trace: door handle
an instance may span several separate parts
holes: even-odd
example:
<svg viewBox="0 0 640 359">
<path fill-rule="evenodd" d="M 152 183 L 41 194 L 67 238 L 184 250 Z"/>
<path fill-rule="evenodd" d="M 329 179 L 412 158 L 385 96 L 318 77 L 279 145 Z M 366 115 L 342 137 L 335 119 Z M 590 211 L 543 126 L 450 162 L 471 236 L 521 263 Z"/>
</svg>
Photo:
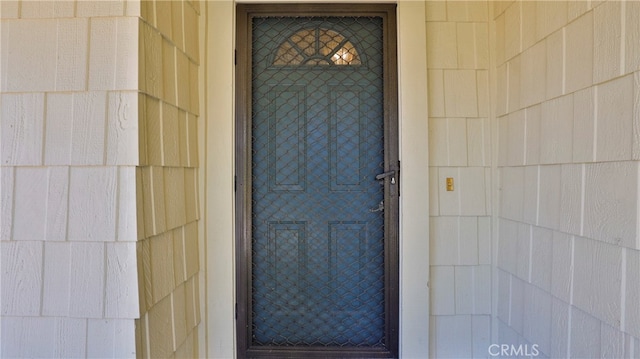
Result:
<svg viewBox="0 0 640 359">
<path fill-rule="evenodd" d="M 396 171 L 394 170 L 390 170 L 392 171 L 389 171 L 376 175 L 375 179 L 378 180 L 383 180 L 388 177 L 391 177 L 391 183 L 394 184 L 396 183 L 395 178 Z"/>
</svg>

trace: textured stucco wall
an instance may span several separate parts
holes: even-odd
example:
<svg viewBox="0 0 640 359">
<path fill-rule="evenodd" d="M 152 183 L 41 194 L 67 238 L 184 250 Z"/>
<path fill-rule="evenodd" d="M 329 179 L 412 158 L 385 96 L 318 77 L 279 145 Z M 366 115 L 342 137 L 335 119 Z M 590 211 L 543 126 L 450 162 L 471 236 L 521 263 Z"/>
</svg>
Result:
<svg viewBox="0 0 640 359">
<path fill-rule="evenodd" d="M 498 342 L 535 345 L 544 357 L 637 357 L 640 351 L 640 245 L 638 212 L 640 95 L 640 5 L 637 1 L 542 2 L 502 2 L 494 4 L 496 35 L 496 59 L 499 187 L 500 191 L 497 259 L 498 275 L 497 302 Z"/>
<path fill-rule="evenodd" d="M 196 327 L 200 323 L 198 227 L 198 138 L 197 134 L 199 110 L 198 79 L 199 54 L 198 49 L 198 19 L 201 5 L 196 1 L 143 1 L 141 5 L 140 37 L 140 123 L 140 165 L 136 170 L 138 215 L 138 271 L 140 287 L 141 320 L 136 321 L 136 335 L 137 355 L 141 358 L 198 357 L 198 347 Z"/>
<path fill-rule="evenodd" d="M 430 357 L 462 357 L 483 356 L 490 342 L 491 324 L 491 146 L 491 133 L 489 107 L 489 3 L 485 1 L 464 2 L 456 1 L 426 1 L 426 18 L 429 106 L 430 240 L 430 261 L 431 267 L 430 284 L 431 302 Z M 446 191 L 446 178 L 454 178 L 454 191 Z"/>
<path fill-rule="evenodd" d="M 1 188 L 0 246 L 1 250 L 1 357 L 130 357 L 135 354 L 134 319 L 139 315 L 136 267 L 136 232 L 135 167 L 138 163 L 137 151 L 138 135 L 138 63 L 137 42 L 139 7 L 135 2 L 69 2 L 2 1 L 0 7 L 1 45 L 0 55 L 1 147 L 0 160 Z"/>
</svg>

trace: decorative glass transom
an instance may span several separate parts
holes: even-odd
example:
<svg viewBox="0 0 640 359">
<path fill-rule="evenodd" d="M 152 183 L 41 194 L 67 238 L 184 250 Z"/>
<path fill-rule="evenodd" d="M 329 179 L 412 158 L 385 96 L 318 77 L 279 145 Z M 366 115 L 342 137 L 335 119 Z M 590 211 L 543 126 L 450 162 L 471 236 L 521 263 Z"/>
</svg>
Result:
<svg viewBox="0 0 640 359">
<path fill-rule="evenodd" d="M 317 27 L 319 28 L 304 29 L 297 32 L 285 40 L 278 48 L 273 65 L 359 65 L 362 63 L 359 53 L 351 42 L 338 32 L 331 30 Z"/>
</svg>

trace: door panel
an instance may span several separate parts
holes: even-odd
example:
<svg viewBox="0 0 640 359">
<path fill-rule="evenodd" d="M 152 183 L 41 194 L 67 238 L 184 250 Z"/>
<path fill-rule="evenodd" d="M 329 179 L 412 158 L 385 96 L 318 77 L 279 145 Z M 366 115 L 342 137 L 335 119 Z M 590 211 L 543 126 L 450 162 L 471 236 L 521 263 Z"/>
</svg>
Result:
<svg viewBox="0 0 640 359">
<path fill-rule="evenodd" d="M 365 191 L 367 183 L 372 181 L 363 173 L 363 167 L 371 158 L 367 158 L 367 133 L 366 129 L 367 123 L 365 114 L 361 113 L 361 105 L 365 100 L 366 93 L 356 85 L 350 84 L 331 86 L 328 91 L 331 97 L 330 102 L 331 106 L 329 115 L 330 127 L 329 139 L 330 153 L 330 190 L 335 191 Z"/>
<path fill-rule="evenodd" d="M 389 118 L 385 115 L 384 50 L 384 16 L 305 16 L 301 17 L 263 16 L 248 17 L 247 34 L 251 42 L 247 67 L 252 75 L 247 100 L 251 104 L 241 125 L 248 130 L 238 142 L 245 144 L 239 155 L 246 171 L 241 174 L 240 187 L 246 190 L 239 194 L 240 220 L 238 298 L 246 302 L 239 311 L 247 335 L 239 334 L 240 356 L 257 356 L 280 350 L 284 353 L 323 352 L 322 356 L 392 356 L 397 343 L 397 313 L 397 286 L 388 287 L 397 281 L 397 248 L 397 200 L 396 175 L 380 180 L 375 176 L 396 167 L 397 150 L 388 151 L 398 139 L 389 139 Z"/>
<path fill-rule="evenodd" d="M 306 115 L 305 108 L 306 86 L 285 86 L 277 85 L 268 91 L 270 98 L 267 123 L 268 157 L 269 185 L 270 191 L 304 191 L 306 183 L 306 148 L 305 143 Z M 263 134 L 259 132 L 259 136 Z"/>
</svg>

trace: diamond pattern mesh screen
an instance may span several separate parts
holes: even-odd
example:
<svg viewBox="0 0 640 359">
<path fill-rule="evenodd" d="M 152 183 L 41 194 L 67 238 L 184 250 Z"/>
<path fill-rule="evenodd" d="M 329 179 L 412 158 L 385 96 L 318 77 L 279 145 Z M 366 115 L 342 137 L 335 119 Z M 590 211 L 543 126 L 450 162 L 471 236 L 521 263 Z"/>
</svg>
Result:
<svg viewBox="0 0 640 359">
<path fill-rule="evenodd" d="M 346 17 L 306 18 L 266 17 L 253 19 L 252 42 L 253 99 L 252 104 L 252 255 L 251 341 L 253 345 L 320 347 L 385 347 L 384 243 L 384 186 L 374 178 L 384 169 L 383 136 L 382 19 L 374 17 Z"/>
</svg>

